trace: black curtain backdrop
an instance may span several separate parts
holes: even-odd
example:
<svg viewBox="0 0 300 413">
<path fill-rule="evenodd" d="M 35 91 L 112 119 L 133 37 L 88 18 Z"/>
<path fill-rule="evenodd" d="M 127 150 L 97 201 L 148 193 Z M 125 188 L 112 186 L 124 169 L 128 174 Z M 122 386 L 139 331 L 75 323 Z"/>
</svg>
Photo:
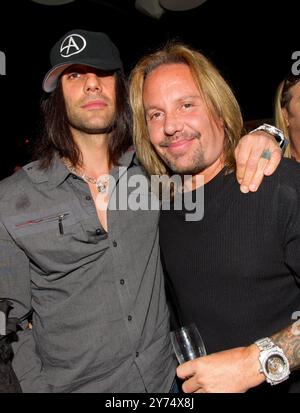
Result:
<svg viewBox="0 0 300 413">
<path fill-rule="evenodd" d="M 77 0 L 69 5 L 59 6 L 43 6 L 28 0 L 10 0 L 1 3 L 0 51 L 4 52 L 6 57 L 6 74 L 0 76 L 1 106 L 1 131 L 0 178 L 10 175 L 17 164 L 23 164 L 29 160 L 30 154 L 29 147 L 33 146 L 38 133 L 39 103 L 41 95 L 41 84 L 44 74 L 49 68 L 49 51 L 54 42 L 69 30 L 77 28 L 107 32 L 120 49 L 127 74 L 140 56 L 160 46 L 170 39 L 177 39 L 192 45 L 204 53 L 215 63 L 232 87 L 240 103 L 245 121 L 273 118 L 273 101 L 276 88 L 282 77 L 290 70 L 292 63 L 291 57 L 293 52 L 300 50 L 299 23 L 299 6 L 295 0 L 286 0 L 282 3 L 265 0 L 208 0 L 196 10 L 182 12 L 166 12 L 159 21 L 135 11 L 134 0 Z"/>
</svg>

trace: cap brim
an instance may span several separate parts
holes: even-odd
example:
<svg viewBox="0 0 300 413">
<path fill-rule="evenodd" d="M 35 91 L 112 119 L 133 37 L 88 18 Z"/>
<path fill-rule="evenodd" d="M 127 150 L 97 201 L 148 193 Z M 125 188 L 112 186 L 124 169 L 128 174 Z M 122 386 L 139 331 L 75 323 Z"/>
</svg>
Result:
<svg viewBox="0 0 300 413">
<path fill-rule="evenodd" d="M 56 88 L 58 79 L 65 69 L 71 66 L 74 63 L 70 63 L 66 64 L 62 64 L 52 68 L 46 75 L 43 81 L 43 85 L 42 86 L 44 91 L 48 93 L 52 92 L 52 91 Z"/>
<path fill-rule="evenodd" d="M 112 70 L 116 71 L 122 68 L 120 67 L 107 67 L 106 63 L 100 64 L 99 63 L 95 64 L 91 61 L 80 62 L 76 61 L 70 62 L 69 63 L 61 64 L 55 66 L 51 69 L 48 72 L 45 76 L 42 86 L 43 90 L 48 93 L 52 92 L 57 86 L 57 83 L 60 76 L 64 71 L 66 69 L 71 66 L 76 64 L 76 65 L 80 64 L 104 70 Z"/>
</svg>

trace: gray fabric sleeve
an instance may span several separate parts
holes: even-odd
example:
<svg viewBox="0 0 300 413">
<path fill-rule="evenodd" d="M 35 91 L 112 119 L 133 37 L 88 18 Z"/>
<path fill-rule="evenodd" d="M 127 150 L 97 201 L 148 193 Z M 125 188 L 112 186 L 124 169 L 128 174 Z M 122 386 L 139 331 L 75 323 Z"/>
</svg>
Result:
<svg viewBox="0 0 300 413">
<path fill-rule="evenodd" d="M 31 306 L 29 259 L 21 249 L 16 244 L 9 235 L 4 226 L 0 222 L 0 297 L 9 299 L 14 307 L 10 312 L 9 316 L 20 318 L 30 310 Z M 35 350 L 35 344 L 32 331 L 26 328 L 27 321 L 25 320 L 22 331 L 18 332 L 18 341 L 13 344 L 14 354 L 13 367 L 22 387 L 23 392 L 29 392 L 33 393 L 42 392 L 49 392 L 49 388 L 42 370 L 42 364 Z"/>
</svg>

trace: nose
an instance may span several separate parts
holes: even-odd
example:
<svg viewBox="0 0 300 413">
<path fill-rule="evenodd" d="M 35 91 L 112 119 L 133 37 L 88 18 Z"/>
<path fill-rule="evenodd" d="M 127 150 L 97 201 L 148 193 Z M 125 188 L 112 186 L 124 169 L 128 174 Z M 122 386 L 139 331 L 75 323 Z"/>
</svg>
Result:
<svg viewBox="0 0 300 413">
<path fill-rule="evenodd" d="M 102 85 L 101 78 L 99 77 L 94 73 L 86 73 L 85 90 L 86 93 L 93 93 L 97 92 L 97 93 L 102 91 Z"/>
<path fill-rule="evenodd" d="M 171 136 L 178 132 L 182 131 L 184 124 L 182 120 L 180 118 L 176 113 L 168 113 L 170 114 L 166 114 L 165 117 L 164 130 L 165 134 Z"/>
</svg>

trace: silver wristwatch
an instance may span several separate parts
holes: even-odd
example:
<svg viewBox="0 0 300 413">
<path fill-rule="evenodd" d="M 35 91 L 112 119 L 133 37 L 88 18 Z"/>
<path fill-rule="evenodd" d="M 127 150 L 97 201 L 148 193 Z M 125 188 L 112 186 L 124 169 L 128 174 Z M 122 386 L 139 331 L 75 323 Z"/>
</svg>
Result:
<svg viewBox="0 0 300 413">
<path fill-rule="evenodd" d="M 276 140 L 283 152 L 284 152 L 289 142 L 287 138 L 284 135 L 284 134 L 281 129 L 279 129 L 272 125 L 266 124 L 264 124 L 249 132 L 250 134 L 255 132 L 262 131 L 266 132 L 273 136 Z"/>
<path fill-rule="evenodd" d="M 278 346 L 269 338 L 263 338 L 254 342 L 258 347 L 260 351 L 259 359 L 261 367 L 260 372 L 264 374 L 268 383 L 272 385 L 275 385 L 287 380 L 290 374 L 289 362 L 282 349 Z"/>
</svg>

